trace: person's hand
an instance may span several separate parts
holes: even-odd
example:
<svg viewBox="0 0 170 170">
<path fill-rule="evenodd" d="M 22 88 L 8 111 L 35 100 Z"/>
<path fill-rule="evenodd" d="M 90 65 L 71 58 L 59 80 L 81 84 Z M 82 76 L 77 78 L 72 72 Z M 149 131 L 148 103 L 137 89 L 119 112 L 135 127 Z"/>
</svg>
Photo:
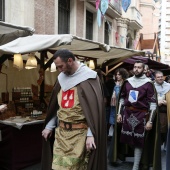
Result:
<svg viewBox="0 0 170 170">
<path fill-rule="evenodd" d="M 87 151 L 89 151 L 97 148 L 96 147 L 94 140 L 94 137 L 92 136 L 87 136 L 86 141 L 86 147 Z"/>
<path fill-rule="evenodd" d="M 145 129 L 147 130 L 151 130 L 152 128 L 152 123 L 149 122 L 149 120 L 146 124 Z"/>
<path fill-rule="evenodd" d="M 7 105 L 5 104 L 1 105 L 0 106 L 0 112 L 4 112 L 7 108 Z"/>
<path fill-rule="evenodd" d="M 122 116 L 123 115 L 119 114 L 117 116 L 117 121 L 118 123 L 122 123 Z"/>
<path fill-rule="evenodd" d="M 159 101 L 158 102 L 158 106 L 161 106 L 163 103 L 163 101 L 161 100 Z"/>
<path fill-rule="evenodd" d="M 167 101 L 165 100 L 163 100 L 162 103 L 163 105 L 167 105 Z"/>
<path fill-rule="evenodd" d="M 51 137 L 52 133 L 52 131 L 47 129 L 45 129 L 42 131 L 42 135 L 45 139 L 47 142 L 47 139 Z"/>
</svg>

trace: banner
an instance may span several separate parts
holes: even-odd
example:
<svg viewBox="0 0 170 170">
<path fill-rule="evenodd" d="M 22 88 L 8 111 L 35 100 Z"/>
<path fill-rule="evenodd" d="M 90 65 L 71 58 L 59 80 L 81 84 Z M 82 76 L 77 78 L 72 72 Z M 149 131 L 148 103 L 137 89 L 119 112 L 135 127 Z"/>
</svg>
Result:
<svg viewBox="0 0 170 170">
<path fill-rule="evenodd" d="M 131 3 L 131 0 L 122 0 L 122 7 L 125 12 L 126 12 Z"/>
</svg>

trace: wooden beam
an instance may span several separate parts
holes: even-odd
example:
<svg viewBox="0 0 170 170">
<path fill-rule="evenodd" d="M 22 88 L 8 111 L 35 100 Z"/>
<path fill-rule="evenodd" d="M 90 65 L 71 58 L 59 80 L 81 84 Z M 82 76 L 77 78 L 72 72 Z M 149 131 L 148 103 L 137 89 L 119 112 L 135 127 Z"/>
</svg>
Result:
<svg viewBox="0 0 170 170">
<path fill-rule="evenodd" d="M 121 62 L 109 70 L 107 71 L 109 72 L 105 72 L 108 74 L 109 73 L 124 63 L 122 62 Z"/>
</svg>

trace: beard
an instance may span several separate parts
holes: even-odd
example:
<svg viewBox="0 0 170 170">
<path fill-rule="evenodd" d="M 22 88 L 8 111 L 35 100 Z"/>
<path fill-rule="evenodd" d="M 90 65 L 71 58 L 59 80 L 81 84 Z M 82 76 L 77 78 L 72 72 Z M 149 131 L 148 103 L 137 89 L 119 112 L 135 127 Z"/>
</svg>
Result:
<svg viewBox="0 0 170 170">
<path fill-rule="evenodd" d="M 138 77 L 142 77 L 144 73 L 142 71 L 141 73 L 135 74 L 135 77 L 140 78 Z"/>
<path fill-rule="evenodd" d="M 70 65 L 66 64 L 66 71 L 63 73 L 66 74 L 67 76 L 71 75 L 71 70 L 72 70 Z"/>
</svg>

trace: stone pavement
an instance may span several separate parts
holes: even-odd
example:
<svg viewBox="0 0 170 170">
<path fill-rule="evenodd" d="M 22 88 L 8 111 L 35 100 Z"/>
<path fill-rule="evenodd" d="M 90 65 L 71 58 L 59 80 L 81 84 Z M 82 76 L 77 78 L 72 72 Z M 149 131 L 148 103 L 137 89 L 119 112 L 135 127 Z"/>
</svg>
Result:
<svg viewBox="0 0 170 170">
<path fill-rule="evenodd" d="M 108 169 L 106 170 L 132 170 L 133 164 L 133 158 L 127 158 L 127 161 L 125 162 L 121 162 L 116 165 L 111 165 L 108 161 L 108 166 L 107 167 Z M 166 151 L 162 148 L 161 154 L 162 160 L 162 170 L 166 170 Z"/>
</svg>

